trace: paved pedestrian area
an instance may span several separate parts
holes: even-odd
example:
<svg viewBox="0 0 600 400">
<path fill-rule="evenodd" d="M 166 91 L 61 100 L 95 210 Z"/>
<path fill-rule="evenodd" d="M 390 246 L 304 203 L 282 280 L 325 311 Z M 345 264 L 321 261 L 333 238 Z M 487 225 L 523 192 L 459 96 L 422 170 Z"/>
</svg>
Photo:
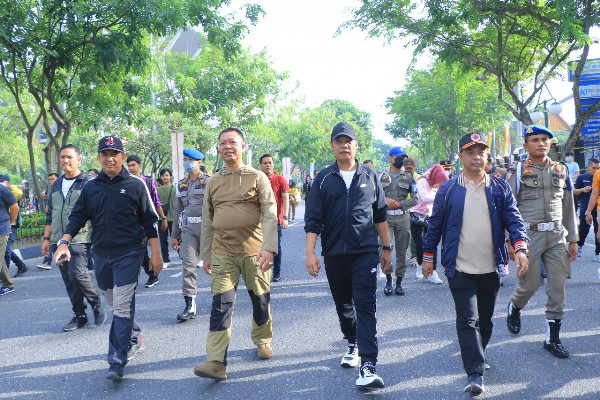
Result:
<svg viewBox="0 0 600 400">
<path fill-rule="evenodd" d="M 358 370 L 343 369 L 338 365 L 345 348 L 323 269 L 318 278 L 309 277 L 304 266 L 304 233 L 302 220 L 295 219 L 284 233 L 282 281 L 272 286 L 273 341 L 274 357 L 270 360 L 258 360 L 250 336 L 252 306 L 244 286 L 240 284 L 234 317 L 232 342 L 229 350 L 228 381 L 217 383 L 193 375 L 193 366 L 204 359 L 211 299 L 208 277 L 199 269 L 198 318 L 179 324 L 175 316 L 184 306 L 181 290 L 181 265 L 174 254 L 176 265 L 160 274 L 158 286 L 148 289 L 142 287 L 147 278 L 141 270 L 136 302 L 136 317 L 144 332 L 145 350 L 125 367 L 125 381 L 116 385 L 106 380 L 109 322 L 101 327 L 89 327 L 65 334 L 62 330 L 73 314 L 57 267 L 47 272 L 34 267 L 42 258 L 26 260 L 31 269 L 26 275 L 15 280 L 16 291 L 0 298 L 0 399 L 281 399 L 459 399 L 472 397 L 462 392 L 465 381 L 455 330 L 453 304 L 447 284 L 437 285 L 414 279 L 415 268 L 409 268 L 405 282 L 406 296 L 383 297 L 383 279 L 378 288 L 378 334 L 380 349 L 378 372 L 385 380 L 385 389 L 362 393 L 353 386 Z M 582 258 L 573 264 L 573 278 L 568 283 L 567 314 L 563 328 L 563 341 L 572 357 L 561 361 L 543 350 L 545 287 L 541 287 L 523 313 L 523 332 L 515 337 L 506 330 L 505 308 L 515 284 L 514 266 L 501 289 L 494 320 L 496 327 L 486 354 L 492 368 L 485 376 L 486 392 L 477 398 L 510 399 L 600 399 L 600 283 L 592 246 L 587 245 Z M 302 217 L 302 206 L 296 216 Z"/>
</svg>

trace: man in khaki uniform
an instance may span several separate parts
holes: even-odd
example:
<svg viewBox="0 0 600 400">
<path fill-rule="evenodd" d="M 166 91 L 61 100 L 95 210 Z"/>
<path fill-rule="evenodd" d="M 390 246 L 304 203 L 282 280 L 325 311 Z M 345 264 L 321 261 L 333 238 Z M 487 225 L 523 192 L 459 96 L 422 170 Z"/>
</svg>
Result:
<svg viewBox="0 0 600 400">
<path fill-rule="evenodd" d="M 525 276 L 521 277 L 508 306 L 507 327 L 512 334 L 519 334 L 521 326 L 520 311 L 525 306 L 541 284 L 541 266 L 543 262 L 547 274 L 546 333 L 544 348 L 556 357 L 566 358 L 570 355 L 561 343 L 559 336 L 561 323 L 564 316 L 565 296 L 565 283 L 571 273 L 570 261 L 575 261 L 577 254 L 577 244 L 578 236 L 571 182 L 566 165 L 552 160 L 547 156 L 551 145 L 550 140 L 555 137 L 551 131 L 541 125 L 532 125 L 525 128 L 524 135 L 524 147 L 529 156 L 524 163 L 517 165 L 515 174 L 509 176 L 508 181 L 517 200 L 518 208 L 524 219 L 530 241 L 529 270 Z M 568 244 L 568 254 L 565 250 L 565 237 Z"/>
<path fill-rule="evenodd" d="M 203 202 L 206 188 L 210 176 L 202 172 L 200 168 L 204 155 L 196 149 L 186 148 L 183 152 L 183 165 L 186 176 L 178 182 L 177 187 L 174 214 L 176 221 L 173 227 L 172 246 L 174 250 L 179 250 L 179 255 L 182 261 L 183 271 L 183 277 L 182 288 L 185 304 L 184 310 L 176 316 L 179 321 L 186 321 L 196 317 L 197 271 L 197 262 L 200 251 L 200 243 Z"/>
<path fill-rule="evenodd" d="M 390 163 L 390 167 L 388 171 L 380 172 L 378 176 L 383 188 L 385 194 L 387 206 L 387 221 L 390 237 L 394 239 L 395 246 L 396 264 L 395 268 L 396 282 L 395 291 L 392 286 L 392 278 L 391 271 L 386 274 L 387 281 L 384 290 L 384 295 L 391 295 L 394 291 L 396 295 L 405 295 L 401 284 L 406 272 L 406 255 L 410 237 L 410 214 L 408 210 L 418 203 L 417 193 L 413 193 L 413 186 L 414 178 L 412 174 L 404 170 L 403 166 L 404 160 L 407 156 L 405 151 L 399 147 L 393 147 L 389 152 L 388 159 Z"/>
<path fill-rule="evenodd" d="M 270 310 L 270 292 L 271 270 L 277 249 L 277 211 L 275 198 L 268 179 L 263 173 L 243 164 L 242 155 L 246 148 L 243 132 L 236 128 L 227 128 L 219 134 L 218 151 L 227 166 L 211 177 L 206 189 L 202 214 L 201 254 L 205 272 L 211 275 L 211 290 L 213 297 L 209 332 L 206 344 L 207 362 L 196 365 L 194 372 L 197 376 L 219 380 L 226 379 L 227 350 L 230 342 L 233 308 L 240 276 L 244 279 L 253 306 L 252 339 L 257 348 L 257 356 L 261 359 L 271 359 L 272 321 Z"/>
</svg>

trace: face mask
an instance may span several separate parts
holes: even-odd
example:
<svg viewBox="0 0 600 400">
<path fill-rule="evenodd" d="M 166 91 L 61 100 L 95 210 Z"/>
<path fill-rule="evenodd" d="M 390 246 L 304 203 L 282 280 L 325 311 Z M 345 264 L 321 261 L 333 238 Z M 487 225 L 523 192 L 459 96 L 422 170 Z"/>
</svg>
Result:
<svg viewBox="0 0 600 400">
<path fill-rule="evenodd" d="M 565 157 L 565 162 L 571 162 L 571 157 Z"/>
<path fill-rule="evenodd" d="M 397 159 L 396 157 L 393 164 L 394 166 L 395 167 L 399 169 L 404 165 L 404 159 L 401 157 L 397 157 Z"/>
<path fill-rule="evenodd" d="M 183 162 L 183 167 L 186 174 L 190 174 L 194 172 L 196 169 L 196 163 L 192 161 L 187 160 Z"/>
</svg>

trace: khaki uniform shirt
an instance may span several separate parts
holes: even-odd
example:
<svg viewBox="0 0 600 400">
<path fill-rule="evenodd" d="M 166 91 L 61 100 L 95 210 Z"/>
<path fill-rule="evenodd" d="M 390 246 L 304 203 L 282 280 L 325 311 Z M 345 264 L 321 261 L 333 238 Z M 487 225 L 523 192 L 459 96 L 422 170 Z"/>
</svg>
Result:
<svg viewBox="0 0 600 400">
<path fill-rule="evenodd" d="M 202 214 L 201 254 L 203 258 L 208 260 L 213 252 L 218 254 L 230 256 L 256 256 L 260 250 L 270 251 L 276 254 L 278 249 L 277 218 L 277 210 L 275 198 L 269 181 L 265 174 L 249 166 L 242 166 L 239 170 L 233 171 L 223 169 L 211 177 L 206 188 Z"/>
<path fill-rule="evenodd" d="M 406 172 L 402 169 L 399 173 L 393 173 L 386 171 L 379 174 L 379 178 L 383 188 L 386 197 L 399 201 L 403 210 L 406 211 L 418 203 L 418 199 L 412 188 L 414 180 L 414 178 L 411 174 Z"/>
<path fill-rule="evenodd" d="M 554 230 L 559 232 L 561 224 L 567 232 L 566 238 L 567 242 L 578 242 L 578 233 L 573 196 L 569 179 L 566 165 L 549 159 L 542 165 L 535 164 L 531 159 L 527 159 L 522 165 L 522 170 L 520 176 L 513 174 L 508 174 L 508 182 L 516 198 L 519 211 L 526 223 L 535 224 L 555 221 L 558 225 Z M 516 183 L 519 178 L 519 189 L 517 194 Z"/>
<path fill-rule="evenodd" d="M 174 221 L 172 234 L 172 238 L 180 240 L 182 231 L 186 230 L 188 223 L 187 217 L 202 217 L 203 204 L 206 189 L 210 176 L 207 174 L 201 173 L 194 181 L 190 180 L 189 177 L 184 178 L 177 183 L 176 189 L 174 214 L 173 215 Z M 191 224 L 190 228 L 194 231 L 194 227 L 199 226 Z M 193 232 L 199 235 L 200 232 Z"/>
</svg>

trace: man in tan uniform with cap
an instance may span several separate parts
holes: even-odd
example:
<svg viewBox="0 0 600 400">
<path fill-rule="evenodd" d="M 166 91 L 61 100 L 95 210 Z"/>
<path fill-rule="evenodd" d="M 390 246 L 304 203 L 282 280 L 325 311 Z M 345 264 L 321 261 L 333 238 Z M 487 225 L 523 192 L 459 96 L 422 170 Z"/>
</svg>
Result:
<svg viewBox="0 0 600 400">
<path fill-rule="evenodd" d="M 524 129 L 524 147 L 528 154 L 526 161 L 517 165 L 516 172 L 507 179 L 517 201 L 518 208 L 525 222 L 529 239 L 529 272 L 521 277 L 508 306 L 507 327 L 512 334 L 519 334 L 521 326 L 520 311 L 524 308 L 541 284 L 541 266 L 543 262 L 547 274 L 546 335 L 543 347 L 558 358 L 567 358 L 569 354 L 562 344 L 559 337 L 561 324 L 564 317 L 565 295 L 565 284 L 571 273 L 570 261 L 576 260 L 578 235 L 571 182 L 566 165 L 549 159 L 550 140 L 555 137 L 552 132 L 543 126 L 531 125 Z M 568 254 L 566 250 L 565 237 L 568 244 Z"/>
</svg>

